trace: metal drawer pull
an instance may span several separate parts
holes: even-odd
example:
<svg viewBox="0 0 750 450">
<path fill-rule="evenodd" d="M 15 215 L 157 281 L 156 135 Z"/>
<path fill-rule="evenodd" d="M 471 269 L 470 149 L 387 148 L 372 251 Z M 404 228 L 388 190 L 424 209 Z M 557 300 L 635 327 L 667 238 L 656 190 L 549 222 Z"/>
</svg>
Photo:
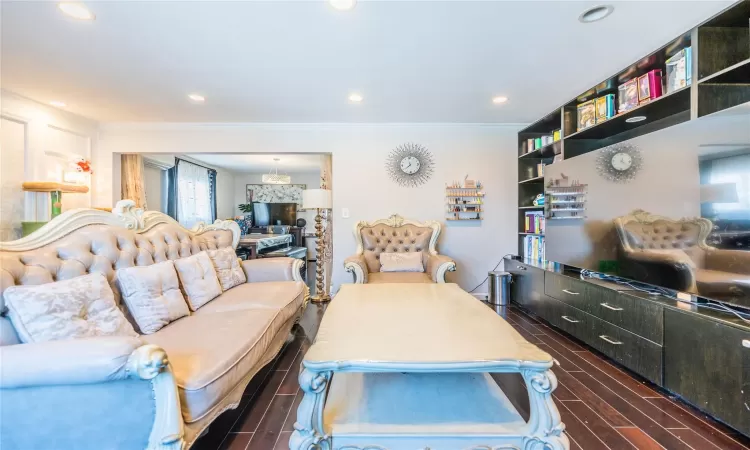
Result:
<svg viewBox="0 0 750 450">
<path fill-rule="evenodd" d="M 622 345 L 623 343 L 624 342 L 617 341 L 612 339 L 605 335 L 600 335 L 599 338 L 611 344 L 616 345 Z"/>
<path fill-rule="evenodd" d="M 579 293 L 577 292 L 572 291 L 565 289 L 563 289 L 563 293 L 564 292 L 570 295 L 579 295 Z"/>
<path fill-rule="evenodd" d="M 522 270 L 523 271 L 527 270 L 527 268 L 523 266 L 518 266 L 518 270 Z"/>
<path fill-rule="evenodd" d="M 746 339 L 743 339 L 742 342 L 742 346 L 746 348 L 750 348 L 750 340 Z"/>
<path fill-rule="evenodd" d="M 611 306 L 606 303 L 600 303 L 600 305 L 608 309 L 615 311 L 623 311 L 623 308 L 615 307 Z"/>
<path fill-rule="evenodd" d="M 561 318 L 571 323 L 578 323 L 581 321 L 574 319 L 572 319 L 567 316 L 561 316 Z"/>
</svg>

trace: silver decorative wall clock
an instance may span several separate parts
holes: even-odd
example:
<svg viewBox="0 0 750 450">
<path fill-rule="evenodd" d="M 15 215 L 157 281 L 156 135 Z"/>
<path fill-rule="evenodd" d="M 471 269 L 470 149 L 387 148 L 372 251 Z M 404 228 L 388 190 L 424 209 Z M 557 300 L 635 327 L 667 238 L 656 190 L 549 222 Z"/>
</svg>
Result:
<svg viewBox="0 0 750 450">
<path fill-rule="evenodd" d="M 430 179 L 434 169 L 434 164 L 432 156 L 428 149 L 416 143 L 407 143 L 399 146 L 391 151 L 386 161 L 386 169 L 391 179 L 400 185 L 406 187 L 415 187 L 423 184 Z"/>
<path fill-rule="evenodd" d="M 604 178 L 610 181 L 618 183 L 626 183 L 633 180 L 642 167 L 643 161 L 640 149 L 632 145 L 626 144 L 624 145 L 617 145 L 600 150 L 597 158 L 596 165 L 598 173 Z"/>
</svg>

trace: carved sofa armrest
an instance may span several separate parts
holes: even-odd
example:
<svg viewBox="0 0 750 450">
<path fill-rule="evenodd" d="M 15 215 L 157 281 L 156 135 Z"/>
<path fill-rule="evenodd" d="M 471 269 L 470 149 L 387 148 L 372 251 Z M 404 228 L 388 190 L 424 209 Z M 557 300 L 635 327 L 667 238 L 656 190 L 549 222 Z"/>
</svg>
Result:
<svg viewBox="0 0 750 450">
<path fill-rule="evenodd" d="M 0 373 L 0 389 L 48 385 L 66 385 L 89 384 L 133 378 L 152 379 L 167 366 L 166 352 L 158 347 L 144 344 L 139 338 L 112 336 L 21 344 L 0 347 L 0 358 L 3 362 L 3 369 Z"/>
<path fill-rule="evenodd" d="M 355 255 L 347 258 L 344 262 L 344 266 L 346 271 L 352 273 L 355 284 L 363 284 L 367 283 L 368 279 L 368 269 L 363 255 Z"/>
<path fill-rule="evenodd" d="M 66 447 L 66 443 L 81 442 L 80 429 L 108 429 L 106 435 L 92 437 L 100 448 L 117 448 L 122 437 L 135 435 L 145 437 L 147 449 L 182 450 L 184 430 L 177 385 L 168 362 L 166 352 L 156 345 L 145 345 L 138 337 L 120 337 L 112 336 L 0 346 L 0 359 L 2 366 L 0 373 L 0 395 L 9 401 L 3 414 L 2 441 L 11 447 L 22 442 L 29 448 L 48 448 L 52 445 Z M 59 429 L 50 426 L 51 431 L 40 432 L 61 415 L 66 414 L 64 422 L 70 425 Z M 127 393 L 141 400 L 137 409 L 125 406 Z M 31 414 L 24 404 L 37 406 Z M 111 391 L 109 395 L 103 395 L 103 390 Z M 94 448 L 82 445 L 78 448 Z"/>
<path fill-rule="evenodd" d="M 301 271 L 304 261 L 300 259 L 283 257 L 277 258 L 264 258 L 248 260 L 241 260 L 241 265 L 247 278 L 247 282 L 288 281 L 303 281 Z"/>
<path fill-rule="evenodd" d="M 429 256 L 427 259 L 426 270 L 434 282 L 439 283 L 446 283 L 445 276 L 446 272 L 456 270 L 456 262 L 449 257 L 443 255 L 435 254 Z"/>
<path fill-rule="evenodd" d="M 695 292 L 695 277 L 693 272 L 694 264 L 686 255 L 684 258 L 664 253 L 645 251 L 623 251 L 621 255 L 621 276 L 643 282 L 662 286 L 671 289 L 688 292 Z"/>
</svg>

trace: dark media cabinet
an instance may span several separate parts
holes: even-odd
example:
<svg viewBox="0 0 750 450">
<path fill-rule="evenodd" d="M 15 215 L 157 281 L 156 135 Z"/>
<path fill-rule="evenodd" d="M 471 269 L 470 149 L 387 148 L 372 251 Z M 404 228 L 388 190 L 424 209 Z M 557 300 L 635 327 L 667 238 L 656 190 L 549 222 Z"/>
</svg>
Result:
<svg viewBox="0 0 750 450">
<path fill-rule="evenodd" d="M 514 275 L 511 291 L 511 301 L 533 315 L 600 352 L 626 368 L 674 394 L 746 435 L 750 435 L 750 363 L 750 327 L 734 315 L 682 302 L 666 297 L 652 295 L 615 284 L 590 279 L 582 280 L 577 272 L 559 264 L 550 263 L 524 262 L 517 259 L 505 259 L 505 269 Z"/>
</svg>

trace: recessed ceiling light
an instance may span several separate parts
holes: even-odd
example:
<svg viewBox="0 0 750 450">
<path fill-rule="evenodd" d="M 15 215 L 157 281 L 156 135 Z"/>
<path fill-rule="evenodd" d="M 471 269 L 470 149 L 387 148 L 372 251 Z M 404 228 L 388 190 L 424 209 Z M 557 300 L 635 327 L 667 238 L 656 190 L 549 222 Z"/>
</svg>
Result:
<svg viewBox="0 0 750 450">
<path fill-rule="evenodd" d="M 495 104 L 501 104 L 507 102 L 508 98 L 504 96 L 497 96 L 492 98 L 492 102 Z"/>
<path fill-rule="evenodd" d="M 354 103 L 359 103 L 363 101 L 363 97 L 361 94 L 355 93 L 353 93 L 348 96 L 349 101 L 350 101 Z"/>
<path fill-rule="evenodd" d="M 614 7 L 610 5 L 600 5 L 589 9 L 584 12 L 579 16 L 578 20 L 583 23 L 590 23 L 598 21 L 603 19 L 609 16 L 614 11 Z"/>
<path fill-rule="evenodd" d="M 61 11 L 67 15 L 76 19 L 83 20 L 95 20 L 95 15 L 81 2 L 58 2 L 58 7 Z"/>
<path fill-rule="evenodd" d="M 199 94 L 198 94 L 192 93 L 194 94 L 189 94 L 188 97 L 192 102 L 197 103 L 204 103 L 205 101 L 205 97 Z"/>
<path fill-rule="evenodd" d="M 330 5 L 335 9 L 339 10 L 344 11 L 350 10 L 354 8 L 356 4 L 356 0 L 329 0 Z"/>
<path fill-rule="evenodd" d="M 635 123 L 643 121 L 647 119 L 647 117 L 645 116 L 634 116 L 625 120 L 625 122 L 630 123 Z"/>
<path fill-rule="evenodd" d="M 54 100 L 49 102 L 50 105 L 61 108 L 66 106 L 66 103 L 59 101 Z"/>
</svg>

